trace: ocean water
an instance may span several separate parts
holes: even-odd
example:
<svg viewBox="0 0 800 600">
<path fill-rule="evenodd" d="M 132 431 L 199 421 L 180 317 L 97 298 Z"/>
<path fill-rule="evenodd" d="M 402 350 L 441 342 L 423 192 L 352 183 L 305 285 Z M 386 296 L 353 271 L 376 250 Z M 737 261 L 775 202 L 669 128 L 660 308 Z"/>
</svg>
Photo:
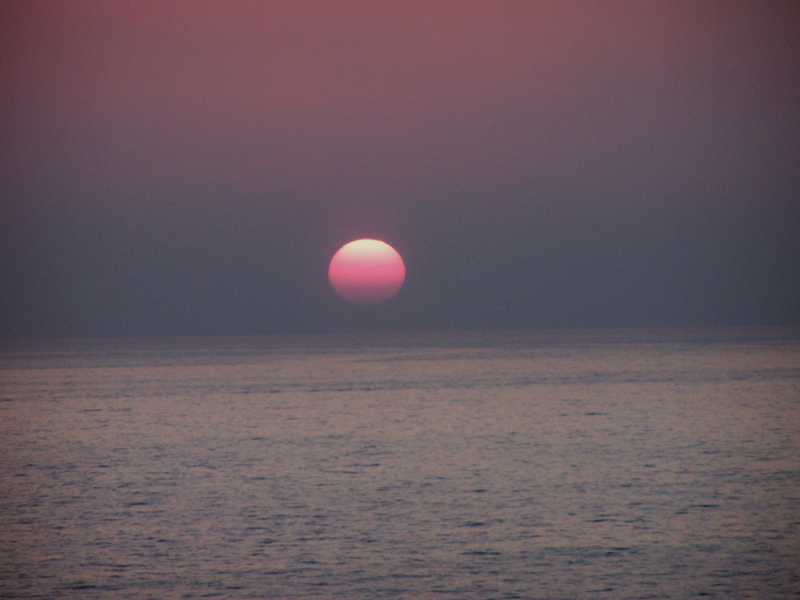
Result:
<svg viewBox="0 0 800 600">
<path fill-rule="evenodd" d="M 643 332 L 412 334 L 68 342 L 7 344 L 0 352 L 0 598 L 435 598 L 439 599 L 710 598 L 800 598 L 800 335 L 788 330 L 647 331 Z"/>
</svg>

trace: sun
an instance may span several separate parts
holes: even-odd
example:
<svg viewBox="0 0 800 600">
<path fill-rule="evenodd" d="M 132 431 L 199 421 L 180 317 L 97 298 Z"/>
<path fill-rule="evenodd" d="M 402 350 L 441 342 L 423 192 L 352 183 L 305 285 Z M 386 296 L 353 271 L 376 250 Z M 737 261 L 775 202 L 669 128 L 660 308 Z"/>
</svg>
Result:
<svg viewBox="0 0 800 600">
<path fill-rule="evenodd" d="M 389 245 L 382 241 L 371 239 L 359 239 L 346 244 L 336 252 L 331 261 L 328 272 L 331 285 L 338 295 L 348 301 L 363 304 L 378 303 L 392 298 L 400 291 L 405 279 L 405 266 L 399 253 Z"/>
</svg>

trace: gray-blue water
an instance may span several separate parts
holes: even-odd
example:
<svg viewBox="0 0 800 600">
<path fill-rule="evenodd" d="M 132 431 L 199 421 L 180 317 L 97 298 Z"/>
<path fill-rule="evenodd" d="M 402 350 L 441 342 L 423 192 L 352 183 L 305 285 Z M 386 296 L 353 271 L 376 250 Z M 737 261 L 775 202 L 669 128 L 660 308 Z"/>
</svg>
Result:
<svg viewBox="0 0 800 600">
<path fill-rule="evenodd" d="M 526 598 L 798 598 L 800 594 L 800 340 L 794 331 L 745 331 L 446 334 L 71 342 L 7 345 L 0 353 L 0 598 L 428 598 L 451 599 Z"/>
</svg>

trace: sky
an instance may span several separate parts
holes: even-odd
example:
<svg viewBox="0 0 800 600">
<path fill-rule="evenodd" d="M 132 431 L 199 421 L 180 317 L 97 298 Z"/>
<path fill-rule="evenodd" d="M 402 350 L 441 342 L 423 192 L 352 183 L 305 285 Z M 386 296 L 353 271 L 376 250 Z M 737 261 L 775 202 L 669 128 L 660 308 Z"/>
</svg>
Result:
<svg viewBox="0 0 800 600">
<path fill-rule="evenodd" d="M 788 1 L 361 1 L 211 2 L 7 0 L 0 5 L 0 339 L 320 332 L 773 325 L 800 325 L 800 2 Z M 396 298 L 376 306 L 350 305 L 335 295 L 327 279 L 328 262 L 340 246 L 359 237 L 385 240 L 403 255 L 408 276 Z"/>
</svg>

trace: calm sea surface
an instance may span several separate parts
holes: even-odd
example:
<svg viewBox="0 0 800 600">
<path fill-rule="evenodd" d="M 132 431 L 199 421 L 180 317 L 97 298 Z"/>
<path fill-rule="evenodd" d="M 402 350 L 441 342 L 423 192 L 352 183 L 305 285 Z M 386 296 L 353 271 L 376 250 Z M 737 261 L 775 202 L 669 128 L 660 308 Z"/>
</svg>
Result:
<svg viewBox="0 0 800 600">
<path fill-rule="evenodd" d="M 0 352 L 0 598 L 310 598 L 563 599 L 586 598 L 800 598 L 800 340 L 796 330 L 450 334 L 104 341 L 6 345 Z"/>
</svg>

